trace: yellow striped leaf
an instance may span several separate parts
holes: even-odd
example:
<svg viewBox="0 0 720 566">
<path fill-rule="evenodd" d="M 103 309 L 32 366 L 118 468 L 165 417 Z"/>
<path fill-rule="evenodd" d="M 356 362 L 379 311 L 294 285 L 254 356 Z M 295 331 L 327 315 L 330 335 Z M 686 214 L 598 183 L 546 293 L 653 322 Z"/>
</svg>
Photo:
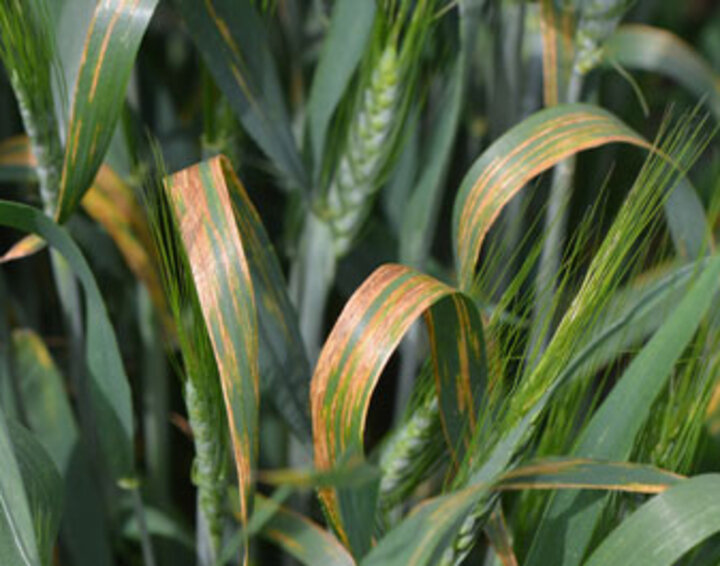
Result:
<svg viewBox="0 0 720 566">
<path fill-rule="evenodd" d="M 501 491 L 530 489 L 539 490 L 576 489 L 652 494 L 660 493 L 685 478 L 678 474 L 647 465 L 624 462 L 611 462 L 582 458 L 554 458 L 522 466 L 503 475 L 493 488 Z"/>
<path fill-rule="evenodd" d="M 141 40 L 157 4 L 158 0 L 100 0 L 97 5 L 89 27 L 74 89 L 72 106 L 66 141 L 65 153 L 56 213 L 56 217 L 59 222 L 65 221 L 78 205 L 97 174 L 115 130 L 115 126 L 120 115 L 128 81 Z"/>
<path fill-rule="evenodd" d="M 232 202 L 221 159 L 218 158 L 196 165 L 177 173 L 167 180 L 166 191 L 175 216 L 179 234 L 186 252 L 194 283 L 220 376 L 232 442 L 239 487 L 241 520 L 245 526 L 251 511 L 252 493 L 252 472 L 257 458 L 257 430 L 259 396 L 258 385 L 258 335 L 254 293 L 247 259 L 233 213 Z M 244 554 L 247 563 L 247 545 Z"/>
<path fill-rule="evenodd" d="M 559 10 L 554 0 L 540 0 L 540 20 L 543 56 L 543 85 L 544 103 L 546 107 L 554 106 L 565 100 L 569 78 L 573 61 L 573 46 L 574 24 L 573 13 L 568 9 Z"/>
<path fill-rule="evenodd" d="M 453 242 L 460 289 L 466 291 L 472 288 L 476 264 L 484 238 L 502 210 L 514 195 L 533 178 L 546 171 L 570 155 L 606 144 L 619 142 L 653 150 L 651 145 L 612 114 L 598 107 L 585 104 L 559 105 L 536 113 L 509 131 L 490 146 L 473 165 L 463 180 L 455 202 L 453 217 Z M 680 180 L 665 209 L 666 216 L 678 253 L 692 258 L 702 249 L 706 223 L 702 207 L 689 183 Z M 689 223 L 686 212 L 692 219 Z"/>
<path fill-rule="evenodd" d="M 454 458 L 460 460 L 478 416 L 484 416 L 482 410 L 486 385 L 486 367 L 481 321 L 472 301 L 452 288 L 430 277 L 404 266 L 390 264 L 378 268 L 354 294 L 345 307 L 323 348 L 311 384 L 311 405 L 316 468 L 326 470 L 362 457 L 365 422 L 371 396 L 386 363 L 408 329 L 423 312 L 428 328 L 444 430 Z M 344 542 L 353 547 L 354 554 L 361 555 L 364 541 L 352 543 L 350 532 L 356 525 L 344 524 L 345 512 L 341 518 L 338 490 L 322 488 L 320 494 L 330 521 Z"/>
</svg>

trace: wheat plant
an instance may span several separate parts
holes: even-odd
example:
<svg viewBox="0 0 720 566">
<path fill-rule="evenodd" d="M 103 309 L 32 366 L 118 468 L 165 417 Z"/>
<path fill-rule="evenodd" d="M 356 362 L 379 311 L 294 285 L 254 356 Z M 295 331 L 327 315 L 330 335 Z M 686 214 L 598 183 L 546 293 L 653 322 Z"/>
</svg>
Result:
<svg viewBox="0 0 720 566">
<path fill-rule="evenodd" d="M 0 227 L 0 565 L 5 566 L 325 565 L 334 566 L 550 566 L 715 566 L 720 558 L 720 259 L 715 245 L 720 219 L 720 155 L 716 133 L 720 109 L 720 11 L 710 3 L 664 3 L 647 0 L 165 0 L 3 0 L 0 4 L 0 107 Z"/>
</svg>

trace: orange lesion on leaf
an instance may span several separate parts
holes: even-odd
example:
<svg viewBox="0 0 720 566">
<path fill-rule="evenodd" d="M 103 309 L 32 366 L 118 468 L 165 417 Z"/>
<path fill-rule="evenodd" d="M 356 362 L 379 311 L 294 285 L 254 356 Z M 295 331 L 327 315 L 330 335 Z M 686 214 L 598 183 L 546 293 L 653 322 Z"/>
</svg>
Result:
<svg viewBox="0 0 720 566">
<path fill-rule="evenodd" d="M 651 146 L 618 121 L 607 116 L 578 111 L 544 122 L 534 133 L 512 149 L 505 157 L 494 159 L 474 184 L 466 198 L 459 221 L 457 243 L 461 286 L 464 290 L 471 285 L 476 260 L 487 232 L 511 198 L 531 179 L 571 155 L 587 149 L 613 142 L 623 142 L 646 148 Z M 514 159 L 521 159 L 520 164 L 511 168 L 507 165 Z M 532 144 L 538 145 L 530 151 Z M 537 144 L 541 139 L 543 144 Z"/>
</svg>

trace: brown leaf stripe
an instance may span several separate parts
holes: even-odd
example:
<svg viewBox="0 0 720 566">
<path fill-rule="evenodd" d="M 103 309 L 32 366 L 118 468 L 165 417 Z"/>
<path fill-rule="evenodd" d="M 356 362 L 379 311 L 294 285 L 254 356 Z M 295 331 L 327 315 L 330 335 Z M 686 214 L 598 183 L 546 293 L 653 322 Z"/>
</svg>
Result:
<svg viewBox="0 0 720 566">
<path fill-rule="evenodd" d="M 560 11 L 553 0 L 541 0 L 540 7 L 540 26 L 543 54 L 543 82 L 544 104 L 547 107 L 555 106 L 565 99 L 564 95 L 572 68 L 574 45 L 573 41 L 574 27 L 574 15 L 572 9 L 565 6 Z"/>
<path fill-rule="evenodd" d="M 544 103 L 546 107 L 553 106 L 558 103 L 558 89 L 557 36 L 555 7 L 552 0 L 541 0 L 540 7 L 540 18 L 541 34 L 543 46 L 543 71 Z"/>
<path fill-rule="evenodd" d="M 95 177 L 114 132 L 114 127 L 121 110 L 128 80 L 140 43 L 158 0 L 101 0 L 97 5 L 89 26 L 73 92 L 71 116 L 69 123 L 56 215 L 57 222 L 65 221 L 74 210 Z"/>
<path fill-rule="evenodd" d="M 252 473 L 257 453 L 257 429 L 259 394 L 258 385 L 258 332 L 253 289 L 246 257 L 234 216 L 223 164 L 223 158 L 215 158 L 177 173 L 169 181 L 166 190 L 176 218 L 179 231 L 188 259 L 204 319 L 212 345 L 221 381 L 232 441 L 239 486 L 241 521 L 246 524 L 251 510 L 252 484 Z"/>
<path fill-rule="evenodd" d="M 463 365 L 462 360 L 479 355 L 482 328 L 468 324 L 468 305 L 475 307 L 454 289 L 428 276 L 401 265 L 389 264 L 377 269 L 352 296 L 342 312 L 322 350 L 311 383 L 311 406 L 316 467 L 320 470 L 332 470 L 341 460 L 362 457 L 365 422 L 372 394 L 385 365 L 407 330 L 422 313 L 440 305 L 455 312 L 454 328 L 442 328 L 443 333 L 458 337 L 454 347 L 462 353 L 453 353 L 461 363 L 445 367 L 441 358 L 442 350 L 434 349 L 438 388 L 457 399 L 456 410 L 462 420 L 473 420 L 479 402 L 471 397 L 471 392 L 477 391 L 476 383 L 478 376 L 467 373 L 472 365 L 479 366 L 478 362 L 467 362 Z M 320 497 L 333 524 L 341 538 L 347 543 L 347 537 L 338 513 L 336 493 L 330 488 L 322 488 Z M 431 311 L 426 317 L 434 340 L 433 315 Z M 457 440 L 452 438 L 451 447 L 457 446 Z M 475 330 L 480 338 L 469 335 Z M 479 315 L 475 312 L 475 320 L 479 321 Z M 442 418 L 451 418 L 447 413 Z"/>
<path fill-rule="evenodd" d="M 592 489 L 633 493 L 654 494 L 661 493 L 686 477 L 679 474 L 658 468 L 626 462 L 604 462 L 582 458 L 575 458 L 567 460 L 540 462 L 523 466 L 503 475 L 493 488 L 498 491 L 523 490 Z M 593 471 L 598 471 L 602 481 L 594 481 Z M 608 476 L 614 476 L 616 481 L 607 481 Z"/>
<path fill-rule="evenodd" d="M 622 142 L 648 149 L 652 146 L 607 112 L 585 105 L 557 106 L 535 116 L 532 123 L 524 122 L 509 132 L 490 147 L 482 158 L 490 160 L 466 195 L 461 194 L 456 204 L 459 209 L 456 219 L 455 243 L 458 266 L 460 288 L 467 291 L 472 286 L 476 261 L 486 234 L 504 207 L 514 195 L 534 177 L 549 169 L 567 157 L 581 151 L 611 143 Z"/>
</svg>

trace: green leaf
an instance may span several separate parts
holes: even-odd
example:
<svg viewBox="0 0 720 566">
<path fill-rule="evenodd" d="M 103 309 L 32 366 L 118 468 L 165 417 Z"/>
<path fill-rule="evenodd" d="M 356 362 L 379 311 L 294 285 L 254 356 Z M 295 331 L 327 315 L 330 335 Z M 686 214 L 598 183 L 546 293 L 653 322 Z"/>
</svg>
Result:
<svg viewBox="0 0 720 566">
<path fill-rule="evenodd" d="M 133 474 L 133 456 L 132 447 L 133 429 L 131 396 L 128 381 L 123 367 L 114 332 L 109 320 L 103 300 L 92 273 L 80 251 L 65 230 L 44 215 L 41 211 L 22 204 L 0 201 L 0 225 L 35 234 L 43 238 L 65 258 L 82 284 L 86 300 L 86 361 L 90 379 L 87 385 L 92 405 L 90 409 L 101 448 L 113 478 L 119 480 Z"/>
<path fill-rule="evenodd" d="M 33 524 L 33 517 L 23 483 L 21 469 L 13 449 L 9 429 L 2 410 L 0 410 L 0 459 L 3 463 L 3 469 L 0 475 L 0 555 L 3 559 L 4 566 L 41 566 L 40 551 Z"/>
<path fill-rule="evenodd" d="M 56 213 L 59 222 L 64 222 L 75 209 L 96 176 L 112 138 L 121 112 L 126 89 L 138 49 L 158 0 L 110 0 L 97 3 L 89 29 L 74 88 L 73 103 L 66 141 L 65 154 Z"/>
<path fill-rule="evenodd" d="M 54 464 L 42 446 L 27 429 L 16 423 L 7 421 L 8 431 L 11 437 L 13 448 L 23 483 L 33 522 L 41 564 L 51 564 L 52 550 L 56 540 L 63 508 L 63 482 Z"/>
<path fill-rule="evenodd" d="M 326 531 L 313 522 L 299 514 L 285 508 L 272 500 L 261 496 L 256 496 L 255 503 L 257 512 L 272 514 L 271 518 L 266 522 L 260 531 L 260 536 L 276 544 L 306 566 L 314 566 L 318 564 L 325 566 L 352 566 L 356 563 L 339 541 Z"/>
<path fill-rule="evenodd" d="M 720 474 L 707 474 L 684 481 L 652 499 L 623 521 L 601 544 L 585 563 L 585 566 L 613 566 L 619 564 L 631 564 L 635 566 L 671 566 L 695 546 L 720 530 Z"/>
<path fill-rule="evenodd" d="M 262 21 L 249 0 L 214 0 L 210 2 L 199 2 L 195 0 L 176 0 L 176 4 L 191 34 L 215 80 L 226 96 L 235 113 L 249 134 L 269 158 L 291 187 L 309 190 L 309 181 L 292 134 L 289 119 Z"/>
<path fill-rule="evenodd" d="M 373 25 L 375 13 L 375 1 L 359 2 L 355 0 L 339 0 L 334 4 L 332 19 L 322 48 L 322 52 L 313 79 L 308 102 L 308 124 L 313 153 L 316 164 L 316 178 L 322 165 L 326 136 L 329 123 L 364 53 Z"/>
<path fill-rule="evenodd" d="M 697 280 L 654 336 L 635 358 L 586 427 L 572 454 L 577 457 L 625 461 L 630 455 L 635 439 L 649 415 L 652 405 L 664 387 L 675 364 L 696 331 L 720 285 L 720 256 L 715 256 L 702 271 Z M 596 494 L 567 492 L 554 497 L 537 532 L 527 560 L 527 565 L 561 564 L 565 566 L 579 564 L 584 555 L 606 500 Z"/>
<path fill-rule="evenodd" d="M 455 463 L 459 463 L 479 418 L 484 418 L 486 380 L 485 351 L 480 317 L 471 299 L 434 279 L 403 266 L 390 264 L 378 268 L 353 295 L 341 314 L 323 348 L 311 384 L 311 404 L 316 467 L 321 470 L 333 469 L 340 463 L 363 457 L 363 439 L 366 416 L 372 394 L 388 359 L 414 321 L 424 312 L 427 326 L 444 431 Z M 320 489 L 320 496 L 331 523 L 346 544 L 351 544 L 347 533 L 353 526 L 344 525 L 338 509 L 337 490 Z M 361 556 L 365 550 L 362 544 L 352 548 L 355 556 Z M 351 519 L 352 515 L 346 507 L 344 516 Z"/>
<path fill-rule="evenodd" d="M 191 530 L 177 519 L 161 510 L 151 507 L 145 507 L 144 511 L 147 530 L 153 536 L 166 538 L 176 542 L 192 552 L 195 552 L 195 538 Z M 123 526 L 122 531 L 123 535 L 128 538 L 137 541 L 141 540 L 140 531 L 136 515 L 131 515 Z"/>
<path fill-rule="evenodd" d="M 13 371 L 28 424 L 33 432 L 42 444 L 63 476 L 67 474 L 78 437 L 77 427 L 66 394 L 63 379 L 42 340 L 36 333 L 30 330 L 15 330 L 12 334 L 12 353 Z"/>
<path fill-rule="evenodd" d="M 627 24 L 619 27 L 603 46 L 603 58 L 606 65 L 619 64 L 624 67 L 657 73 L 670 77 L 686 88 L 700 99 L 706 99 L 708 106 L 716 118 L 720 119 L 720 77 L 706 61 L 689 45 L 670 31 L 642 24 Z"/>
</svg>

